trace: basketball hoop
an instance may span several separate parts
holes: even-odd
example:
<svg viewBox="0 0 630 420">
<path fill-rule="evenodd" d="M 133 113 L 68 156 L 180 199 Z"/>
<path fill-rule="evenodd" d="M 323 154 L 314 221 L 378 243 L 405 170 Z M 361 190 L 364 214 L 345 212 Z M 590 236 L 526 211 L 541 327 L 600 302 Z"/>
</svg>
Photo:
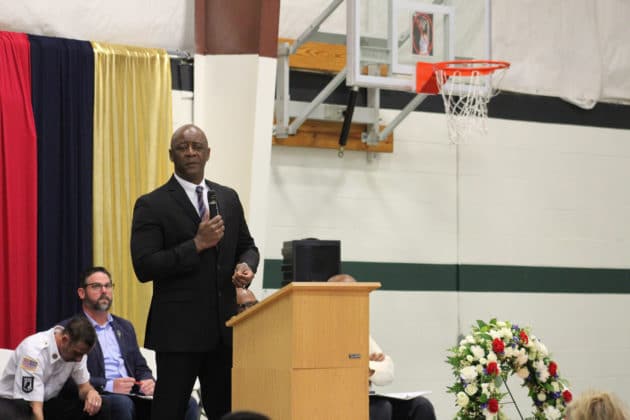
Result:
<svg viewBox="0 0 630 420">
<path fill-rule="evenodd" d="M 456 60 L 435 63 L 417 62 L 416 67 L 416 91 L 420 93 L 441 94 L 443 99 L 450 140 L 456 144 L 462 143 L 470 132 L 485 132 L 486 128 L 487 112 L 487 105 L 491 98 L 496 95 L 498 86 L 504 75 L 506 69 L 510 66 L 509 62 L 486 60 Z"/>
</svg>

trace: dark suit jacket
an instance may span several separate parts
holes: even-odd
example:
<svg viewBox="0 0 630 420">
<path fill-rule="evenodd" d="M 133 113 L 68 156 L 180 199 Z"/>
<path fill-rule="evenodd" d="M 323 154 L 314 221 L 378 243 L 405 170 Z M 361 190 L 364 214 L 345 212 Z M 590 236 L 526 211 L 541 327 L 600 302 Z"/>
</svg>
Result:
<svg viewBox="0 0 630 420">
<path fill-rule="evenodd" d="M 139 380 L 153 378 L 152 372 L 141 353 L 137 342 L 135 330 L 133 326 L 128 320 L 113 315 L 112 327 L 120 348 L 121 355 L 124 361 L 129 375 Z M 90 382 L 99 392 L 103 391 L 106 384 L 104 358 L 101 346 L 97 338 L 96 344 L 88 354 L 87 365 L 90 375 Z M 61 325 L 65 326 L 70 320 L 62 321 Z"/>
<path fill-rule="evenodd" d="M 147 322 L 145 346 L 158 351 L 182 352 L 211 350 L 221 343 L 231 346 L 232 332 L 224 323 L 236 313 L 235 290 L 231 279 L 236 263 L 245 262 L 256 272 L 259 260 L 259 253 L 249 232 L 241 203 L 236 192 L 232 189 L 206 180 L 207 185 L 216 192 L 219 211 L 224 220 L 225 230 L 224 236 L 217 247 L 197 253 L 193 239 L 197 231 L 200 220 L 197 211 L 175 178 L 171 177 L 167 183 L 150 193 L 137 199 L 134 209 L 131 238 L 131 253 L 135 273 L 141 282 L 153 281 L 153 295 Z"/>
</svg>

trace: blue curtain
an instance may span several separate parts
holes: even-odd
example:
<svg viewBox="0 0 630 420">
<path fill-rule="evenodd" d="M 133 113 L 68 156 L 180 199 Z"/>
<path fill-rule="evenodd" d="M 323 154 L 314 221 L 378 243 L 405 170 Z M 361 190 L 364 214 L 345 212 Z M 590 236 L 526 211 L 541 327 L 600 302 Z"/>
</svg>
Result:
<svg viewBox="0 0 630 420">
<path fill-rule="evenodd" d="M 80 307 L 76 290 L 79 284 L 79 273 L 92 263 L 92 158 L 94 79 L 94 55 L 90 42 L 29 35 L 31 45 L 32 99 L 37 138 L 38 154 L 38 233 L 37 330 L 43 330 L 76 313 Z"/>
</svg>

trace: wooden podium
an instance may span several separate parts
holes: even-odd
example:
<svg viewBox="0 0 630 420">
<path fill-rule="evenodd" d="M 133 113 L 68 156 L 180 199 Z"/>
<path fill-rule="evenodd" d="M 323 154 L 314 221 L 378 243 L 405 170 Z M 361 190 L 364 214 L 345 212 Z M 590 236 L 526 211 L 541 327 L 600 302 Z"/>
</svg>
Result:
<svg viewBox="0 0 630 420">
<path fill-rule="evenodd" d="M 230 319 L 226 325 L 233 327 L 232 410 L 252 410 L 268 415 L 274 420 L 368 420 L 369 292 L 380 287 L 380 283 L 351 283 L 293 282 L 244 312 Z"/>
</svg>

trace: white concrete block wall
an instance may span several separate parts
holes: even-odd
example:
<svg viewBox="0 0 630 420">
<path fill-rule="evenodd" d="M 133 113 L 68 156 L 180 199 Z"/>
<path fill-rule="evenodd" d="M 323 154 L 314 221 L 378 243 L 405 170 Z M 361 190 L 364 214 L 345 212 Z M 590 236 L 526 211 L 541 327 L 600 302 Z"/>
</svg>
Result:
<svg viewBox="0 0 630 420">
<path fill-rule="evenodd" d="M 438 114 L 416 114 L 412 115 L 396 141 L 394 154 L 378 154 L 371 163 L 365 152 L 347 152 L 343 159 L 337 158 L 337 150 L 293 148 L 277 146 L 273 148 L 271 165 L 270 208 L 265 244 L 268 250 L 265 258 L 281 258 L 282 241 L 309 237 L 342 240 L 342 259 L 354 261 L 370 261 L 452 263 L 456 246 L 455 165 L 453 148 L 446 143 L 423 142 L 418 134 L 405 134 L 414 120 L 427 125 L 433 119 L 440 119 Z"/>
<path fill-rule="evenodd" d="M 343 159 L 336 158 L 336 151 L 274 147 L 272 154 L 270 197 L 266 242 L 267 258 L 280 259 L 281 241 L 309 237 L 342 240 L 342 259 L 352 261 L 626 268 L 630 260 L 627 245 L 630 236 L 624 217 L 629 199 L 622 183 L 630 174 L 626 161 L 630 145 L 629 131 L 491 119 L 486 137 L 478 137 L 457 148 L 448 142 L 443 114 L 413 113 L 395 131 L 394 154 L 381 154 L 369 163 L 364 152 L 347 152 Z M 495 317 L 531 326 L 535 334 L 544 340 L 560 365 L 562 375 L 570 380 L 577 394 L 592 387 L 616 391 L 621 396 L 630 394 L 630 370 L 609 361 L 620 360 L 630 347 L 630 328 L 622 321 L 630 296 L 602 294 L 481 293 L 376 291 L 372 294 L 371 333 L 396 362 L 396 381 L 384 390 L 395 391 L 430 389 L 439 418 L 449 418 L 455 413 L 454 398 L 445 390 L 453 381 L 449 365 L 445 362 L 448 348 L 456 344 L 458 335 L 467 333 L 475 320 Z M 531 410 L 526 393 L 516 382 L 511 387 L 526 414 Z M 397 111 L 382 111 L 384 123 L 393 118 Z"/>
<path fill-rule="evenodd" d="M 491 120 L 487 137 L 461 146 L 460 185 L 461 263 L 549 266 L 627 268 L 630 264 L 630 226 L 627 222 L 627 216 L 630 211 L 630 190 L 625 185 L 630 169 L 630 132 L 626 130 L 552 124 L 530 123 L 505 120 Z"/>
</svg>

